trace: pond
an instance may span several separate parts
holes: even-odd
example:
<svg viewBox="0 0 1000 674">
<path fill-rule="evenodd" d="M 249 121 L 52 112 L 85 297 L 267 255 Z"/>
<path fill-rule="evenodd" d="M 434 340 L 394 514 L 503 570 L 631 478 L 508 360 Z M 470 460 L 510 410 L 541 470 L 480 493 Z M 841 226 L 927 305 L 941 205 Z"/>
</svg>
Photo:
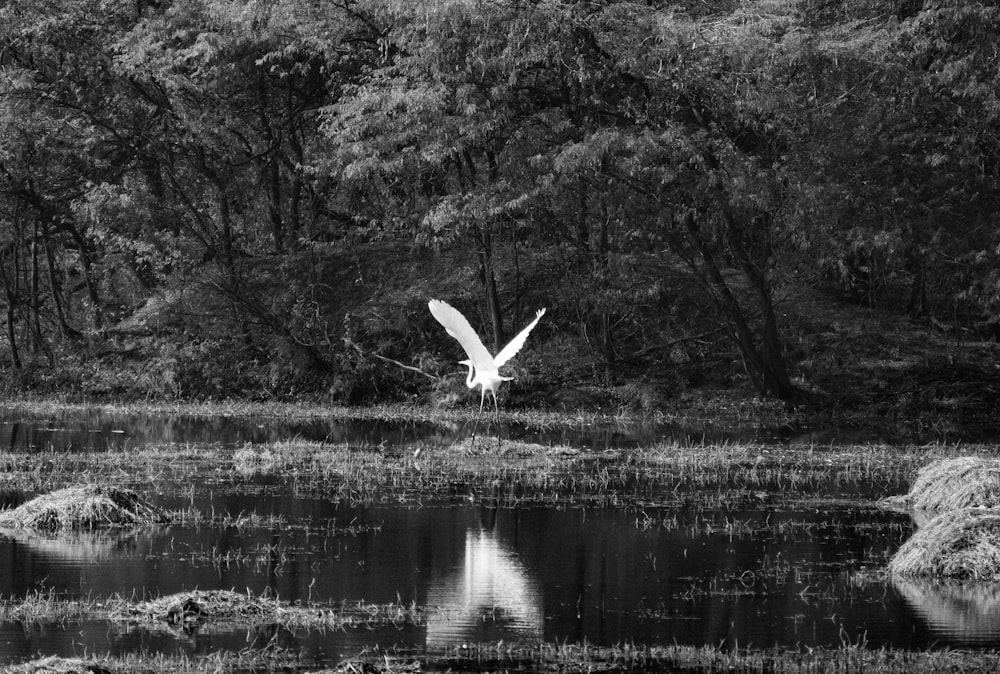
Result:
<svg viewBox="0 0 1000 674">
<path fill-rule="evenodd" d="M 840 480 L 771 490 L 734 499 L 696 499 L 690 485 L 664 484 L 662 497 L 624 499 L 621 504 L 565 500 L 517 502 L 483 498 L 459 485 L 453 498 L 353 500 L 279 474 L 245 474 L 216 468 L 197 470 L 183 481 L 133 476 L 130 484 L 162 508 L 212 514 L 201 522 L 128 530 L 85 531 L 56 536 L 10 531 L 0 534 L 0 596 L 17 599 L 38 592 L 65 599 L 119 596 L 145 600 L 193 589 L 230 589 L 294 603 L 332 605 L 347 602 L 397 603 L 428 608 L 423 623 L 328 631 L 280 628 L 177 631 L 122 627 L 100 620 L 55 624 L 0 622 L 0 663 L 19 662 L 47 654 L 203 653 L 276 643 L 328 665 L 372 647 L 422 651 L 483 642 L 562 642 L 711 645 L 718 647 L 835 647 L 846 643 L 914 649 L 957 646 L 1000 647 L 1000 592 L 889 582 L 875 573 L 915 528 L 908 515 L 878 509 L 877 496 L 904 486 Z M 6 446 L 23 451 L 44 446 L 67 452 L 99 447 L 114 452 L 161 443 L 270 444 L 289 437 L 353 443 L 409 452 L 414 442 L 431 439 L 430 448 L 454 441 L 455 430 L 435 424 L 375 422 L 275 424 L 203 419 L 83 416 L 41 420 L 11 419 L 2 424 Z M 586 452 L 649 441 L 644 435 L 609 429 L 587 429 L 578 437 L 565 430 L 508 429 L 503 434 L 545 443 L 577 444 Z M 9 507 L 33 495 L 10 492 L 4 500 Z M 246 514 L 257 517 L 250 525 L 224 521 Z"/>
</svg>

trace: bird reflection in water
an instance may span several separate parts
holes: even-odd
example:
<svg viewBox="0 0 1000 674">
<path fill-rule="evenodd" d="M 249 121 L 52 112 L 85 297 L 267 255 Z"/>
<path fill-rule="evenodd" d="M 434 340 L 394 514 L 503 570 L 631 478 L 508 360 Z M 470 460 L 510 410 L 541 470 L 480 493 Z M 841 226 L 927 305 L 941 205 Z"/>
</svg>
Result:
<svg viewBox="0 0 1000 674">
<path fill-rule="evenodd" d="M 538 582 L 512 548 L 501 540 L 495 526 L 471 528 L 466 531 L 464 558 L 461 566 L 432 582 L 428 592 L 427 605 L 432 609 L 427 623 L 426 649 L 435 650 L 467 643 L 500 642 L 529 642 L 542 640 L 543 624 L 542 598 Z"/>
</svg>

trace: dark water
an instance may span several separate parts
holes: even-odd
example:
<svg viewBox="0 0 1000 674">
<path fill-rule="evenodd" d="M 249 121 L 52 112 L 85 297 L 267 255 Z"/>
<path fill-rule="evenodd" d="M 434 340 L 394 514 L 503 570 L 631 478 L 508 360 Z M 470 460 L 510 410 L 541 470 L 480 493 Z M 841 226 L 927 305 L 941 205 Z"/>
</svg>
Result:
<svg viewBox="0 0 1000 674">
<path fill-rule="evenodd" d="M 835 444 L 886 440 L 869 430 L 835 429 L 772 429 L 708 430 L 648 422 L 587 424 L 540 429 L 504 423 L 499 426 L 461 422 L 390 421 L 349 419 L 282 421 L 269 418 L 252 419 L 219 416 L 151 415 L 102 412 L 97 409 L 39 418 L 0 415 L 0 450 L 14 451 L 37 450 L 75 451 L 116 450 L 152 444 L 215 443 L 225 446 L 240 446 L 246 443 L 263 443 L 294 439 L 335 443 L 410 445 L 416 443 L 450 443 L 477 430 L 504 438 L 551 444 L 564 444 L 583 449 L 627 448 L 664 440 L 684 442 L 721 441 L 746 441 Z"/>
<path fill-rule="evenodd" d="M 426 626 L 321 632 L 263 628 L 259 630 L 179 632 L 116 628 L 104 622 L 38 627 L 0 623 L 0 663 L 22 661 L 42 654 L 123 653 L 138 651 L 201 653 L 271 643 L 294 649 L 328 665 L 372 646 L 429 649 L 481 641 L 562 641 L 609 645 L 621 643 L 812 647 L 850 643 L 920 649 L 938 646 L 1000 647 L 1000 588 L 950 588 L 879 581 L 873 574 L 914 530 L 907 516 L 878 510 L 869 503 L 779 508 L 702 512 L 560 507 L 493 508 L 465 503 L 428 507 L 376 505 L 362 507 L 294 493 L 279 483 L 263 488 L 234 476 L 234 485 L 200 484 L 191 495 L 159 495 L 159 504 L 169 508 L 193 506 L 203 512 L 283 516 L 280 525 L 251 527 L 173 526 L 128 532 L 83 532 L 57 538 L 9 532 L 0 535 L 0 595 L 17 598 L 38 591 L 65 597 L 133 596 L 147 599 L 191 589 L 232 589 L 257 595 L 267 592 L 285 601 L 415 603 L 433 608 Z M 288 431 L 309 438 L 302 425 L 293 429 L 182 420 L 113 420 L 106 425 L 89 418 L 32 427 L 23 421 L 6 423 L 8 443 L 76 443 L 82 428 L 113 447 L 119 436 L 133 447 L 149 442 L 268 441 Z M 412 424 L 342 427 L 316 423 L 315 432 L 347 441 L 356 427 L 359 442 L 407 442 L 412 435 L 442 431 Z M 155 428 L 169 428 L 167 437 L 156 436 Z"/>
</svg>

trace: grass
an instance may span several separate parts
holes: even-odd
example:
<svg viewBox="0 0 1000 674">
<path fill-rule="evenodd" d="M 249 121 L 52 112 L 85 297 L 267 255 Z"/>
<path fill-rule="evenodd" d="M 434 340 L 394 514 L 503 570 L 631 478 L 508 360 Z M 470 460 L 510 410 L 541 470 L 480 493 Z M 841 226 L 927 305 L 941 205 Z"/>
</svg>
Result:
<svg viewBox="0 0 1000 674">
<path fill-rule="evenodd" d="M 1000 580 L 1000 509 L 965 508 L 943 513 L 916 531 L 899 549 L 890 561 L 887 570 L 890 575 L 906 577 L 922 577 L 993 581 Z"/>
<path fill-rule="evenodd" d="M 902 491 L 923 464 L 934 457 L 958 451 L 955 447 L 942 445 L 897 447 L 870 445 L 847 448 L 792 448 L 752 443 L 709 445 L 663 443 L 647 448 L 593 452 L 563 446 L 546 446 L 482 437 L 473 445 L 466 440 L 447 447 L 430 446 L 413 454 L 388 448 L 301 442 L 287 442 L 241 448 L 233 456 L 235 473 L 283 476 L 299 489 L 352 502 L 389 501 L 418 503 L 425 499 L 469 499 L 505 505 L 526 504 L 563 504 L 629 507 L 772 505 L 798 499 L 852 498 L 873 503 L 886 494 Z"/>
<path fill-rule="evenodd" d="M 71 452 L 48 449 L 24 451 L 0 451 L 0 488 L 34 492 L 48 491 L 67 486 L 96 482 L 118 486 L 127 485 L 153 485 L 168 481 L 188 483 L 199 473 L 221 468 L 228 455 L 217 446 L 208 444 L 194 445 L 155 444 L 122 451 L 101 451 Z"/>
<path fill-rule="evenodd" d="M 66 599 L 58 596 L 52 591 L 45 592 L 35 591 L 22 598 L 0 598 L 0 622 L 18 622 L 24 624 L 56 624 L 80 622 L 89 619 L 101 619 L 121 600 L 117 598 L 100 600 L 91 598 Z"/>
<path fill-rule="evenodd" d="M 838 648 L 797 651 L 678 646 L 649 647 L 636 645 L 601 647 L 584 644 L 543 644 L 527 647 L 517 647 L 502 643 L 465 645 L 445 652 L 419 655 L 374 651 L 364 656 L 345 660 L 331 668 L 321 669 L 295 655 L 279 649 L 272 650 L 216 653 L 207 656 L 175 655 L 75 658 L 45 658 L 8 669 L 11 674 L 107 672 L 114 674 L 136 674 L 153 671 L 165 674 L 182 674 L 207 671 L 224 673 L 252 671 L 317 672 L 344 674 L 400 674 L 425 671 L 528 672 L 689 672 L 694 673 L 725 672 L 749 674 L 780 672 L 791 674 L 842 674 L 846 672 L 878 672 L 882 674 L 929 674 L 948 671 L 972 674 L 994 672 L 1000 664 L 1000 656 L 992 652 L 943 650 L 904 652 L 848 644 Z"/>
<path fill-rule="evenodd" d="M 128 451 L 42 452 L 0 452 L 0 488 L 35 493 L 88 482 L 140 490 L 155 488 L 158 493 L 193 494 L 199 484 L 210 481 L 215 489 L 236 490 L 261 476 L 277 480 L 296 492 L 354 503 L 388 502 L 418 504 L 433 500 L 469 500 L 498 504 L 570 504 L 637 508 L 691 506 L 718 507 L 748 505 L 767 507 L 777 504 L 835 498 L 874 503 L 886 496 L 903 493 L 922 467 L 934 460 L 959 456 L 990 456 L 995 447 L 939 444 L 895 446 L 876 444 L 846 447 L 786 446 L 752 443 L 695 444 L 670 442 L 629 450 L 587 451 L 563 445 L 548 446 L 486 437 L 444 446 L 428 443 L 412 448 L 293 440 L 231 448 L 214 445 L 150 445 Z"/>
<path fill-rule="evenodd" d="M 936 512 L 972 507 L 1000 507 L 1000 459 L 980 456 L 960 456 L 932 462 L 920 470 L 910 490 L 905 496 L 889 500 L 889 504 Z"/>
<path fill-rule="evenodd" d="M 142 654 L 128 655 L 121 657 L 75 657 L 69 658 L 50 656 L 8 667 L 3 670 L 8 674 L 147 674 L 154 672 L 161 674 L 192 674 L 206 672 L 221 674 L 244 672 L 284 671 L 289 672 L 304 671 L 301 657 L 278 649 L 267 651 L 220 652 L 199 656 L 185 655 Z"/>
<path fill-rule="evenodd" d="M 406 421 L 439 424 L 468 421 L 480 415 L 472 397 L 468 405 L 451 408 L 399 403 L 380 404 L 357 407 L 323 404 L 311 401 L 291 402 L 264 402 L 232 400 L 186 401 L 162 401 L 82 402 L 67 398 L 24 398 L 0 402 L 0 411 L 35 418 L 71 413 L 96 413 L 111 416 L 146 415 L 180 415 L 194 417 L 226 417 L 244 419 L 276 419 L 297 421 L 343 419 L 357 420 Z M 622 409 L 559 411 L 503 409 L 499 416 L 504 422 L 539 428 L 571 427 L 603 424 L 628 425 L 638 423 L 677 421 L 680 417 L 675 413 L 662 413 L 650 416 L 630 413 Z M 774 405 L 763 405 L 776 424 L 787 423 L 788 416 L 774 416 Z M 752 413 L 743 412 L 740 419 L 747 421 L 758 418 Z M 758 409 L 757 405 L 746 404 L 747 409 Z"/>
<path fill-rule="evenodd" d="M 0 511 L 0 527 L 16 529 L 49 530 L 89 529 L 109 527 L 149 525 L 168 521 L 166 513 L 142 500 L 135 492 L 110 486 L 88 484 L 65 488 L 39 496 L 13 509 Z"/>
<path fill-rule="evenodd" d="M 370 629 L 378 627 L 400 627 L 406 625 L 424 625 L 430 609 L 415 604 L 356 602 L 343 602 L 329 605 L 313 603 L 303 604 L 285 602 L 268 595 L 255 595 L 227 590 L 193 590 L 143 601 L 120 596 L 66 599 L 51 592 L 36 591 L 22 598 L 0 598 L 0 622 L 18 622 L 25 626 L 79 623 L 85 621 L 106 621 L 111 625 L 167 629 L 182 629 L 205 628 L 217 630 L 241 630 L 264 625 L 279 626 L 289 629 L 322 630 Z"/>
</svg>

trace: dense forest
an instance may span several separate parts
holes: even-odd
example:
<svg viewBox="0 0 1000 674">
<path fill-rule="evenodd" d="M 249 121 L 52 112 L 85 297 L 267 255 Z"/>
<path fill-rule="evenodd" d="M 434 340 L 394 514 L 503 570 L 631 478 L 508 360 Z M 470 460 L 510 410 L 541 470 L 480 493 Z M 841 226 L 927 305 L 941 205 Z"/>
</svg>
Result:
<svg viewBox="0 0 1000 674">
<path fill-rule="evenodd" d="M 460 353 L 427 312 L 427 299 L 442 298 L 464 311 L 491 346 L 503 343 L 543 307 L 549 311 L 512 367 L 519 393 L 542 392 L 548 402 L 575 404 L 566 392 L 590 387 L 644 409 L 677 393 L 712 384 L 795 403 L 831 393 L 847 359 L 823 338 L 840 319 L 818 322 L 821 308 L 853 308 L 872 321 L 886 353 L 901 348 L 879 317 L 892 317 L 948 340 L 986 344 L 1000 332 L 1000 69 L 1000 3 L 962 0 L 682 0 L 657 2 L 478 0 L 9 0 L 0 6 L 0 257 L 4 313 L 0 357 L 6 388 L 121 396 L 292 398 L 302 396 L 352 403 L 419 398 L 441 402 L 461 389 Z"/>
</svg>

